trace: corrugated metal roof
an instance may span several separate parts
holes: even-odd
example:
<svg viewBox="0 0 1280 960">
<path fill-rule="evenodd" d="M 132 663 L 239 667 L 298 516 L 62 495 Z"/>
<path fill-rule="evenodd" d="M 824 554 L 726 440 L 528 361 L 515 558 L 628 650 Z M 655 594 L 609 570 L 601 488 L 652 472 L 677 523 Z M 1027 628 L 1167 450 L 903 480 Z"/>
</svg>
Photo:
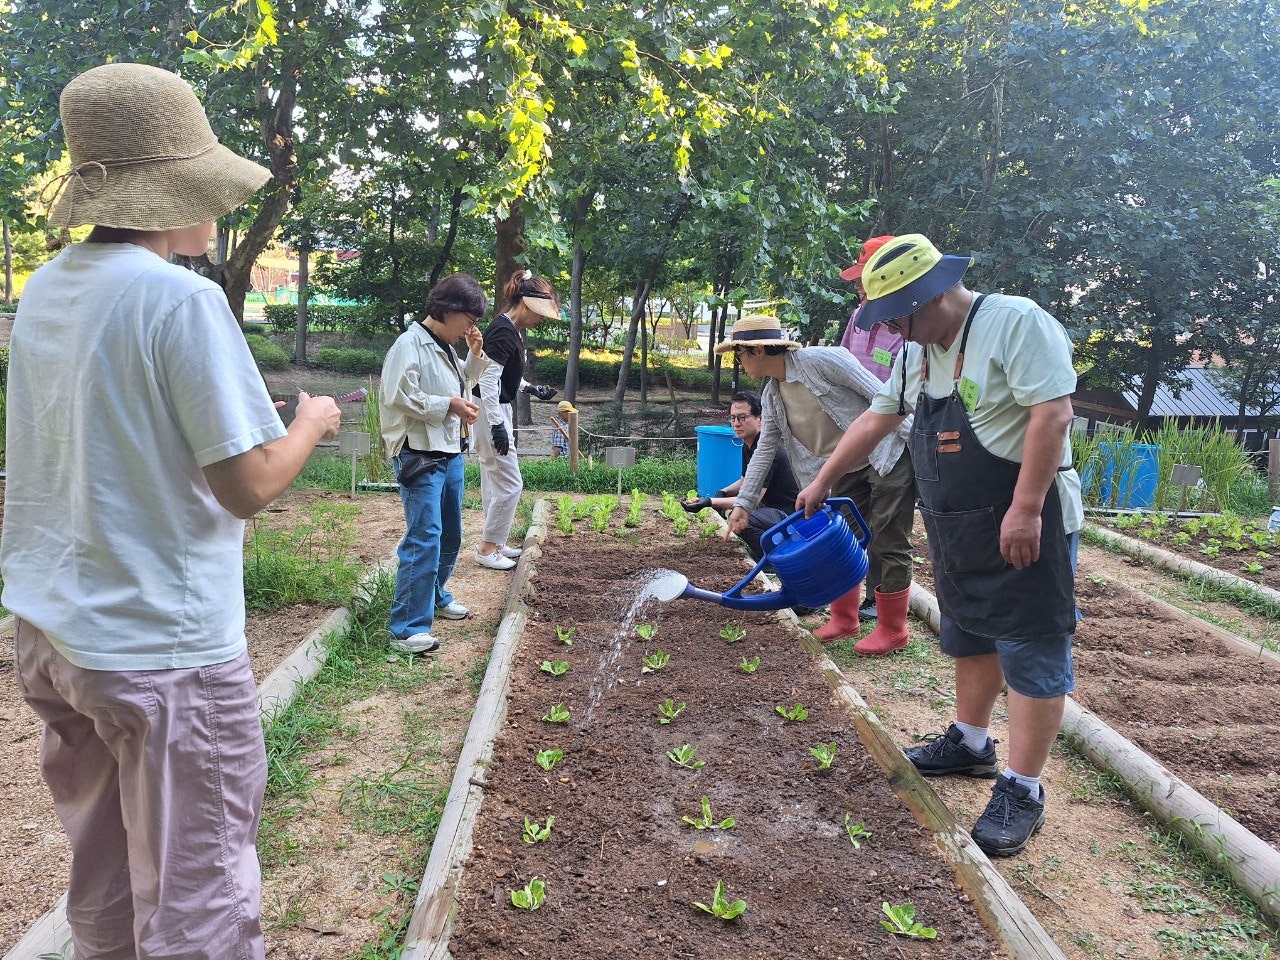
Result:
<svg viewBox="0 0 1280 960">
<path fill-rule="evenodd" d="M 1205 367 L 1194 366 L 1185 368 L 1181 375 L 1188 385 L 1181 390 L 1180 396 L 1175 397 L 1172 391 L 1163 384 L 1157 387 L 1150 414 L 1154 417 L 1234 418 L 1238 412 L 1238 403 L 1220 391 Z M 1130 405 L 1136 409 L 1138 398 L 1137 391 L 1125 391 L 1123 395 Z M 1257 416 L 1257 408 L 1246 408 L 1246 416 Z"/>
</svg>

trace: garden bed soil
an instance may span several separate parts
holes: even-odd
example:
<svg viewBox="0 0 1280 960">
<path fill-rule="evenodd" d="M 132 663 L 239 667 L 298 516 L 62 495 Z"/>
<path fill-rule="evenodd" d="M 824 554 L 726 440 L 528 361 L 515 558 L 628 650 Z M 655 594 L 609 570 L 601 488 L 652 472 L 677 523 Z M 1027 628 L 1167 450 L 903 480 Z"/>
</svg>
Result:
<svg viewBox="0 0 1280 960">
<path fill-rule="evenodd" d="M 579 527 L 570 538 L 551 530 L 533 580 L 530 619 L 513 667 L 508 713 L 486 789 L 450 946 L 457 959 L 517 956 L 604 957 L 991 957 L 1005 954 L 981 921 L 929 831 L 918 824 L 868 755 L 812 658 L 789 626 L 770 614 L 742 613 L 699 602 L 651 603 L 639 614 L 630 610 L 646 571 L 667 567 L 689 572 L 698 585 L 723 592 L 741 576 L 742 553 L 718 538 L 674 537 L 660 515 L 619 537 Z M 883 902 L 913 904 L 919 921 L 939 932 L 935 941 L 896 937 L 881 926 Z M 726 923 L 694 908 L 694 901 L 709 903 L 718 880 L 749 905 L 742 917 Z M 534 913 L 513 908 L 509 894 L 537 876 L 546 883 L 546 902 Z M 715 818 L 735 817 L 733 830 L 697 830 L 681 818 L 699 816 L 701 797 L 708 796 Z M 521 841 L 524 818 L 543 821 L 556 817 L 549 840 L 531 845 Z M 676 766 L 666 753 L 687 744 L 697 747 L 698 771 Z M 820 772 L 810 746 L 838 743 L 833 769 Z M 564 751 L 564 759 L 547 774 L 534 763 L 536 753 L 552 747 Z M 671 656 L 665 669 L 642 673 L 642 656 L 660 649 Z M 671 724 L 660 724 L 658 706 L 668 698 L 687 707 Z M 554 725 L 539 719 L 558 702 L 572 711 L 568 724 Z M 747 638 L 732 645 L 719 635 L 730 620 L 745 627 Z M 846 818 L 871 832 L 856 849 L 846 835 Z M 788 723 L 774 708 L 807 707 L 808 720 Z M 543 661 L 566 660 L 572 669 L 557 678 L 539 668 Z M 647 643 L 634 632 L 639 622 L 657 626 L 657 636 Z M 558 642 L 556 626 L 575 628 L 571 647 Z M 760 656 L 761 664 L 753 675 L 740 669 L 740 660 Z"/>
</svg>

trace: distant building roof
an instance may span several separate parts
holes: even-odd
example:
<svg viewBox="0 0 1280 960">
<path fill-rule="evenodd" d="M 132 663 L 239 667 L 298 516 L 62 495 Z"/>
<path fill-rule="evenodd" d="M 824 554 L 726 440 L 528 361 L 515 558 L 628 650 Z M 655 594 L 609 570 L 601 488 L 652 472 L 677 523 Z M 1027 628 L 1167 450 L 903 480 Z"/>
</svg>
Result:
<svg viewBox="0 0 1280 960">
<path fill-rule="evenodd" d="M 1151 417 L 1235 418 L 1239 412 L 1237 402 L 1220 391 L 1213 377 L 1208 374 L 1209 368 L 1201 366 L 1189 366 L 1182 371 L 1182 378 L 1188 383 L 1176 397 L 1170 388 L 1162 384 L 1157 387 L 1150 412 Z M 1122 396 L 1136 410 L 1139 396 L 1137 391 L 1125 391 Z M 1246 416 L 1258 416 L 1258 409 L 1246 407 Z"/>
</svg>

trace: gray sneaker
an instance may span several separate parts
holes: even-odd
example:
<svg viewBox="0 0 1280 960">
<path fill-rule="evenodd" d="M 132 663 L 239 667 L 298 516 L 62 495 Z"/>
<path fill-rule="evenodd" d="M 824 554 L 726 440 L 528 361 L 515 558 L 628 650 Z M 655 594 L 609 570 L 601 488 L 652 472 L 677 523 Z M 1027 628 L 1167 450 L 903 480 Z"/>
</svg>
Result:
<svg viewBox="0 0 1280 960">
<path fill-rule="evenodd" d="M 455 600 L 450 602 L 448 605 L 435 608 L 435 617 L 448 620 L 460 620 L 469 617 L 471 613 L 469 609 Z"/>
<path fill-rule="evenodd" d="M 410 654 L 429 653 L 439 649 L 440 642 L 429 633 L 418 633 L 406 638 L 392 638 L 390 646 L 393 651 Z"/>
<path fill-rule="evenodd" d="M 1010 856 L 1020 853 L 1034 834 L 1040 830 L 1045 821 L 1045 795 L 1042 787 L 1037 798 L 1032 798 L 1029 789 L 1007 776 L 1001 776 L 994 785 L 991 799 L 971 832 L 974 842 L 989 856 Z"/>
<path fill-rule="evenodd" d="M 960 775 L 983 779 L 996 778 L 998 765 L 995 742 L 989 739 L 986 749 L 976 754 L 964 745 L 962 733 L 953 722 L 943 734 L 930 734 L 925 737 L 926 743 L 904 751 L 907 757 L 923 776 Z"/>
</svg>

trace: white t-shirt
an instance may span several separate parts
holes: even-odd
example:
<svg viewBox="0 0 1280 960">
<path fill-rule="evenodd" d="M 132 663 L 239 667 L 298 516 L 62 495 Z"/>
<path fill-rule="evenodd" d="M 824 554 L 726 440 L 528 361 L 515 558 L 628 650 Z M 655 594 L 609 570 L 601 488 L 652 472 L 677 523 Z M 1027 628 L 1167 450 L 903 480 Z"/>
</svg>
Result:
<svg viewBox="0 0 1280 960">
<path fill-rule="evenodd" d="M 200 469 L 284 436 L 286 432 L 219 286 L 134 244 L 80 243 L 67 249 L 29 278 L 12 332 L 9 375 L 5 517 L 0 555 L 4 607 L 38 627 L 70 662 L 90 670 L 141 670 L 185 668 L 224 662 L 244 651 L 243 523 L 217 503 Z"/>
<path fill-rule="evenodd" d="M 961 389 L 971 425 L 980 443 L 992 454 L 1020 464 L 1023 459 L 1023 443 L 1029 419 L 1027 407 L 1073 394 L 1077 379 L 1072 363 L 1072 346 L 1061 324 L 1030 299 L 998 294 L 987 295 L 972 323 L 965 350 Z M 905 345 L 896 359 L 890 377 L 871 403 L 877 413 L 897 415 L 905 360 L 907 409 L 912 410 L 920 391 L 921 363 L 925 348 L 913 343 Z M 959 333 L 948 351 L 937 345 L 928 346 L 929 365 L 928 396 L 939 400 L 951 394 L 961 339 Z M 1055 475 L 1066 533 L 1072 533 L 1084 526 L 1079 477 L 1075 470 L 1061 470 Z M 1072 465 L 1069 437 L 1060 460 L 1061 467 Z M 977 397 L 971 406 L 967 398 Z"/>
</svg>

